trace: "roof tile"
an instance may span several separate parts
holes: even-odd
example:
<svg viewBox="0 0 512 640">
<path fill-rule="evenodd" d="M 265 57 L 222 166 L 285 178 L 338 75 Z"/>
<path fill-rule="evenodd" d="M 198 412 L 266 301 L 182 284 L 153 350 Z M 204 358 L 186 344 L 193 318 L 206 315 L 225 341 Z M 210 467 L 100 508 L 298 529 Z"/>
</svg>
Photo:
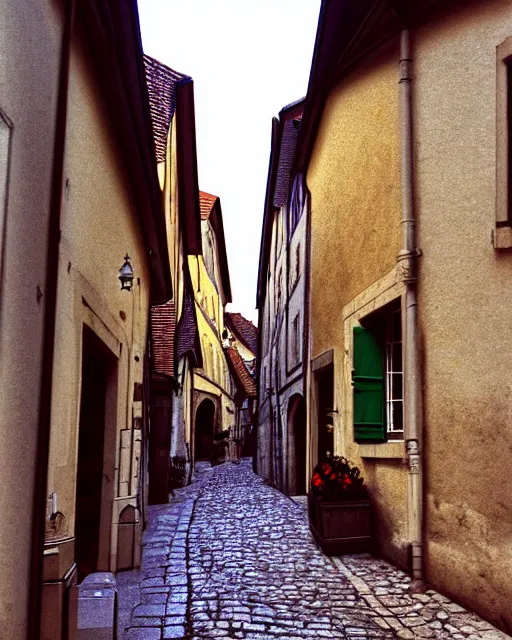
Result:
<svg viewBox="0 0 512 640">
<path fill-rule="evenodd" d="M 239 392 L 248 397 L 256 397 L 257 393 L 255 381 L 249 372 L 242 358 L 234 346 L 232 346 L 225 350 L 227 361 L 234 377 L 238 392 Z"/>
<path fill-rule="evenodd" d="M 170 124 L 176 108 L 176 86 L 179 81 L 189 77 L 179 73 L 148 55 L 143 56 L 149 97 L 151 117 L 153 129 L 153 137 L 156 157 L 158 162 L 164 161 L 166 156 L 167 140 Z"/>
<path fill-rule="evenodd" d="M 218 198 L 217 196 L 210 194 L 206 192 L 200 191 L 199 195 L 200 197 L 200 205 L 201 219 L 204 220 L 208 219 L 215 203 Z"/>
<path fill-rule="evenodd" d="M 225 315 L 226 323 L 228 327 L 235 335 L 253 354 L 257 355 L 258 333 L 258 329 L 252 322 L 248 320 L 239 313 L 231 313 L 227 312 Z"/>
</svg>

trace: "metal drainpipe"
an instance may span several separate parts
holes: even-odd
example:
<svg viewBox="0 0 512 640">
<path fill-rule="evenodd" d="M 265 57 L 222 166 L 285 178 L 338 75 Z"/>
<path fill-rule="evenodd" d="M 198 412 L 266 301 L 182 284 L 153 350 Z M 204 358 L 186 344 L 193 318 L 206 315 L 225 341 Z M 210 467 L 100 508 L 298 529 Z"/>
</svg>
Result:
<svg viewBox="0 0 512 640">
<path fill-rule="evenodd" d="M 414 207 L 413 142 L 413 124 L 411 90 L 412 78 L 412 61 L 409 29 L 404 29 L 401 33 L 400 56 L 400 82 L 401 144 L 403 248 L 397 257 L 399 274 L 406 284 L 405 305 L 405 390 L 404 399 L 406 444 L 408 467 L 408 528 L 410 544 L 410 566 L 414 583 L 419 586 L 423 579 L 423 500 L 422 487 L 423 483 L 422 436 L 422 404 L 419 365 L 418 308 L 417 306 L 417 259 L 420 253 L 416 246 L 416 223 Z"/>
</svg>

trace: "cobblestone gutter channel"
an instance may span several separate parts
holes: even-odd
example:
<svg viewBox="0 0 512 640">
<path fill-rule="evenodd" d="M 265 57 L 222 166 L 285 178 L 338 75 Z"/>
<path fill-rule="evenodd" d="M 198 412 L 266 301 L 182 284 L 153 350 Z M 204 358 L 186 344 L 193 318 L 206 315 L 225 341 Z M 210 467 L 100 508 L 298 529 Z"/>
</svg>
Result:
<svg viewBox="0 0 512 640">
<path fill-rule="evenodd" d="M 296 640 L 308 638 L 383 638 L 452 638 L 456 640 L 504 640 L 509 637 L 434 591 L 423 594 L 410 594 L 410 578 L 387 563 L 367 556 L 347 556 L 331 559 L 321 554 L 312 540 L 304 507 L 280 494 L 252 473 L 248 460 L 239 465 L 227 464 L 201 472 L 196 483 L 182 490 L 172 504 L 151 508 L 150 529 L 146 532 L 142 571 L 136 577 L 140 585 L 139 597 L 130 619 L 120 631 L 119 640 L 159 640 L 174 638 L 192 640 L 222 638 L 257 640 Z"/>
</svg>

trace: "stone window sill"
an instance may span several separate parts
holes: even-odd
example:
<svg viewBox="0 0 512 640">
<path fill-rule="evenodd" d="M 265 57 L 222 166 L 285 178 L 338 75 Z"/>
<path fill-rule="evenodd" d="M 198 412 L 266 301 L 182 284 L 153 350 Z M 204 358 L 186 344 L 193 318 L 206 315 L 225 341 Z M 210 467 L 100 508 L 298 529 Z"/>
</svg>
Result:
<svg viewBox="0 0 512 640">
<path fill-rule="evenodd" d="M 401 460 L 406 458 L 405 443 L 404 441 L 396 441 L 394 442 L 390 442 L 378 444 L 359 444 L 359 451 L 361 458 L 388 459 L 399 459 Z"/>
<path fill-rule="evenodd" d="M 512 248 L 512 228 L 508 225 L 495 227 L 494 236 L 494 245 L 495 249 L 508 249 Z"/>
</svg>

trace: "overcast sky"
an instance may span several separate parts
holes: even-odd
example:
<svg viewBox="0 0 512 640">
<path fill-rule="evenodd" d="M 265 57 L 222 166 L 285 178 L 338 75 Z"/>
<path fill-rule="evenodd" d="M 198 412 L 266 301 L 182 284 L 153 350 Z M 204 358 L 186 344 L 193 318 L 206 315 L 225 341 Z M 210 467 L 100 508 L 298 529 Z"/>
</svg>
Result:
<svg viewBox="0 0 512 640">
<path fill-rule="evenodd" d="M 138 0 L 144 51 L 177 71 L 190 75 L 194 79 L 199 180 L 200 189 L 221 197 L 233 300 L 228 310 L 240 312 L 256 323 L 255 300 L 261 230 L 270 147 L 271 121 L 285 105 L 304 96 L 306 92 L 321 0 Z"/>
</svg>

